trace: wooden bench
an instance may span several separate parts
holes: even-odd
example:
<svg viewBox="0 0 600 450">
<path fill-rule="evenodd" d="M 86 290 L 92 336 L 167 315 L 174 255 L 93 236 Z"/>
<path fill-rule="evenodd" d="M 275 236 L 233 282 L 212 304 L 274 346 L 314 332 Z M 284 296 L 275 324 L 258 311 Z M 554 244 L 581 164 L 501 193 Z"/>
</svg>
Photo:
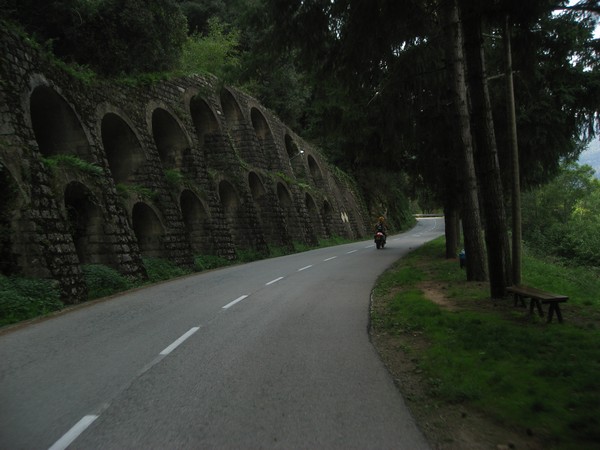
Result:
<svg viewBox="0 0 600 450">
<path fill-rule="evenodd" d="M 562 323 L 563 320 L 559 304 L 567 301 L 568 297 L 564 295 L 556 294 L 523 285 L 515 285 L 507 288 L 507 292 L 512 293 L 514 297 L 515 305 L 516 307 L 520 302 L 521 306 L 525 306 L 525 299 L 530 298 L 529 313 L 533 314 L 534 307 L 537 307 L 537 311 L 542 318 L 544 315 L 541 304 L 549 304 L 547 323 L 551 322 L 553 316 L 555 311 L 559 322 Z"/>
</svg>

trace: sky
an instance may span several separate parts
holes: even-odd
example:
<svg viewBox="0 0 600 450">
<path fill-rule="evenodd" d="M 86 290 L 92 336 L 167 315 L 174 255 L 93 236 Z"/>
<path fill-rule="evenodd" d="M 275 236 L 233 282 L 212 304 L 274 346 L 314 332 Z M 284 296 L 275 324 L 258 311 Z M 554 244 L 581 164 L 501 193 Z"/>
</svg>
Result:
<svg viewBox="0 0 600 450">
<path fill-rule="evenodd" d="M 596 177 L 600 179 L 600 136 L 597 136 L 595 140 L 590 143 L 585 151 L 581 155 L 579 159 L 579 164 L 587 164 L 593 167 L 596 173 Z M 595 38 L 600 38 L 600 23 L 596 28 L 594 35 Z M 573 0 L 572 0 L 569 4 L 577 3 Z"/>
<path fill-rule="evenodd" d="M 596 173 L 595 176 L 600 179 L 600 137 L 596 137 L 596 139 L 590 143 L 587 149 L 583 152 L 578 160 L 580 164 L 587 164 L 593 167 Z"/>
</svg>

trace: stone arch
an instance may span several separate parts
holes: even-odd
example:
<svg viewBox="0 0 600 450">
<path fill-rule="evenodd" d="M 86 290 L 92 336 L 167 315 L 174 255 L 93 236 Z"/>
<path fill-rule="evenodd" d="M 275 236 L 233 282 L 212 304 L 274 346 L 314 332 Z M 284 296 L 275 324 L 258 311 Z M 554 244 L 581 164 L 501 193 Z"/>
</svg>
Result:
<svg viewBox="0 0 600 450">
<path fill-rule="evenodd" d="M 255 250 L 268 255 L 268 249 L 264 237 L 264 231 L 261 226 L 255 203 L 253 202 L 245 185 L 239 185 L 235 186 L 227 180 L 222 180 L 219 184 L 218 188 L 222 209 L 229 227 L 231 236 L 236 247 L 251 250 Z"/>
<path fill-rule="evenodd" d="M 180 203 L 183 219 L 187 233 L 189 237 L 193 253 L 196 254 L 211 253 L 210 236 L 210 230 L 208 226 L 209 216 L 205 207 L 199 198 L 193 191 L 186 189 L 180 194 Z"/>
<path fill-rule="evenodd" d="M 169 169 L 178 168 L 182 168 L 184 156 L 190 152 L 190 143 L 180 124 L 171 113 L 161 107 L 154 109 L 152 116 L 152 134 L 157 147 L 160 158 L 165 168 Z"/>
<path fill-rule="evenodd" d="M 18 265 L 17 256 L 14 248 L 15 244 L 13 240 L 14 228 L 13 221 L 15 214 L 13 213 L 19 209 L 20 197 L 17 183 L 8 171 L 4 165 L 0 161 L 0 274 L 6 275 L 10 275 L 18 271 Z"/>
<path fill-rule="evenodd" d="M 289 134 L 285 134 L 284 141 L 286 150 L 293 173 L 298 177 L 302 177 L 305 173 L 303 157 L 304 157 L 304 151 L 299 148 L 297 144 L 294 140 Z"/>
<path fill-rule="evenodd" d="M 293 207 L 293 203 L 291 194 L 288 189 L 283 183 L 279 182 L 277 185 L 277 194 L 280 205 L 285 209 Z"/>
<path fill-rule="evenodd" d="M 240 204 L 239 197 L 236 190 L 230 182 L 224 180 L 219 183 L 219 195 L 221 202 L 221 204 L 226 214 L 230 214 L 236 211 Z"/>
<path fill-rule="evenodd" d="M 115 183 L 120 183 L 131 182 L 136 171 L 145 161 L 145 156 L 140 142 L 135 133 L 125 120 L 115 113 L 106 113 L 102 119 L 101 126 L 102 141 L 110 169 Z"/>
<path fill-rule="evenodd" d="M 367 229 L 359 209 L 359 207 L 353 195 L 348 189 L 343 189 L 343 194 L 344 204 L 347 211 L 345 213 L 345 221 L 349 226 L 353 238 L 361 237 L 367 234 Z"/>
<path fill-rule="evenodd" d="M 272 140 L 273 138 L 271 130 L 264 116 L 260 110 L 255 107 L 251 107 L 251 121 L 257 137 L 260 142 L 263 142 L 270 139 Z"/>
<path fill-rule="evenodd" d="M 89 141 L 79 119 L 73 109 L 62 96 L 49 86 L 42 85 L 35 88 L 30 95 L 30 109 L 32 128 L 41 153 L 46 157 L 58 155 L 72 155 L 89 162 L 93 162 Z"/>
<path fill-rule="evenodd" d="M 226 88 L 222 88 L 220 92 L 220 96 L 221 106 L 226 119 L 229 124 L 235 124 L 239 122 L 243 121 L 243 116 L 242 111 L 237 101 L 232 93 Z"/>
<path fill-rule="evenodd" d="M 252 199 L 258 214 L 258 219 L 264 235 L 268 242 L 277 245 L 286 245 L 287 240 L 287 236 L 282 232 L 284 228 L 282 216 L 276 214 L 276 210 L 274 206 L 277 202 L 272 191 L 266 189 L 261 179 L 258 174 L 251 171 L 248 175 L 248 184 Z"/>
<path fill-rule="evenodd" d="M 308 192 L 305 195 L 305 204 L 311 223 L 313 229 L 318 236 L 326 237 L 324 234 L 324 229 L 320 214 L 317 206 L 312 196 Z"/>
<path fill-rule="evenodd" d="M 334 218 L 333 209 L 331 205 L 328 200 L 324 200 L 323 203 L 321 213 L 323 220 L 323 224 L 325 229 L 325 233 L 328 238 L 333 236 L 332 232 L 334 223 Z"/>
<path fill-rule="evenodd" d="M 248 181 L 251 194 L 253 198 L 256 202 L 260 202 L 262 198 L 266 195 L 266 190 L 262 181 L 258 175 L 254 172 L 250 172 L 248 175 Z"/>
<path fill-rule="evenodd" d="M 231 233 L 234 241 L 237 244 L 241 243 L 243 239 L 239 224 L 239 219 L 238 215 L 240 204 L 240 199 L 237 192 L 231 183 L 223 179 L 219 184 L 218 189 L 221 205 Z"/>
<path fill-rule="evenodd" d="M 132 213 L 132 228 L 137 239 L 140 252 L 143 257 L 158 258 L 163 257 L 163 243 L 165 230 L 158 216 L 154 210 L 144 202 L 138 202 L 133 206 Z"/>
<path fill-rule="evenodd" d="M 309 172 L 315 184 L 320 187 L 323 185 L 323 176 L 322 171 L 317 161 L 312 155 L 308 155 L 307 160 Z"/>
<path fill-rule="evenodd" d="M 281 164 L 277 149 L 271 129 L 263 113 L 257 107 L 252 107 L 250 113 L 252 125 L 259 144 L 261 155 L 257 155 L 263 158 L 259 159 L 255 157 L 254 160 L 258 160 L 262 162 L 262 166 L 266 169 L 281 169 Z"/>
<path fill-rule="evenodd" d="M 110 250 L 106 248 L 106 239 L 103 228 L 104 218 L 97 199 L 85 185 L 77 181 L 73 181 L 66 186 L 64 193 L 64 202 L 69 228 L 76 250 L 79 260 L 81 264 L 109 264 Z"/>
<path fill-rule="evenodd" d="M 203 150 L 206 150 L 206 147 L 210 147 L 210 144 L 216 140 L 217 135 L 220 139 L 221 134 L 219 125 L 216 117 L 212 110 L 206 102 L 198 95 L 192 98 L 190 102 L 190 112 L 192 119 L 200 145 Z"/>
<path fill-rule="evenodd" d="M 290 191 L 284 183 L 278 181 L 276 189 L 278 201 L 281 208 L 284 214 L 285 222 L 287 231 L 290 235 L 298 237 L 303 236 L 303 235 L 298 228 L 298 219 L 297 214 Z"/>
<path fill-rule="evenodd" d="M 348 212 L 349 209 L 354 202 L 349 201 L 351 197 L 349 196 L 350 192 L 347 186 L 344 185 L 340 179 L 336 177 L 332 177 L 332 187 L 333 195 L 338 199 L 338 205 L 340 218 L 339 225 L 337 232 L 345 234 L 346 237 L 352 238 L 357 236 L 358 232 L 355 228 L 356 223 L 355 219 L 351 221 Z"/>
<path fill-rule="evenodd" d="M 286 152 L 291 161 L 291 159 L 301 155 L 300 149 L 299 149 L 297 145 L 293 139 L 289 134 L 285 134 L 284 140 L 285 144 Z"/>
</svg>

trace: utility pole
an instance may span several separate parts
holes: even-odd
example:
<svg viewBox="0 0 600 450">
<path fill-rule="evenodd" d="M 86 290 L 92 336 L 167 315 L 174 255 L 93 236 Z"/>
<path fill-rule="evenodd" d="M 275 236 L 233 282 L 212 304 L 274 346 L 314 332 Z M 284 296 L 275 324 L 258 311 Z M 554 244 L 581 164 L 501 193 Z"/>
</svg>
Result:
<svg viewBox="0 0 600 450">
<path fill-rule="evenodd" d="M 515 106 L 512 62 L 511 47 L 511 29 L 508 16 L 506 16 L 504 31 L 505 65 L 506 63 L 505 74 L 509 138 L 512 160 L 512 256 L 513 284 L 517 285 L 521 283 L 522 236 L 521 219 L 520 171 Z"/>
</svg>

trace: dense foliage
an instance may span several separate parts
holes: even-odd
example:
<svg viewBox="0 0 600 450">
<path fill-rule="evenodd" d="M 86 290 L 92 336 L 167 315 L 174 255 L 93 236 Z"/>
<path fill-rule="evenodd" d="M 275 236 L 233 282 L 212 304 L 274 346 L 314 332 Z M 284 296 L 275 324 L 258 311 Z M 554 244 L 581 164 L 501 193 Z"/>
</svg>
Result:
<svg viewBox="0 0 600 450">
<path fill-rule="evenodd" d="M 561 259 L 567 263 L 600 267 L 600 181 L 594 177 L 594 171 L 588 166 L 579 166 L 574 163 L 563 166 L 558 176 L 549 183 L 527 193 L 523 199 L 523 220 L 524 238 L 529 245 Z"/>
<path fill-rule="evenodd" d="M 221 79 L 229 81 L 235 80 L 239 70 L 239 57 L 236 49 L 239 42 L 239 33 L 235 30 L 227 31 L 221 21 L 217 17 L 209 20 L 207 27 L 207 34 L 203 35 L 196 33 L 188 36 L 183 48 L 182 56 L 179 69 L 186 73 L 203 73 L 215 75 Z"/>
<path fill-rule="evenodd" d="M 30 279 L 16 276 L 8 277 L 0 274 L 0 326 L 9 324 L 50 313 L 61 309 L 65 306 L 60 299 L 60 290 L 55 282 L 48 280 Z"/>
<path fill-rule="evenodd" d="M 43 43 L 50 45 L 57 56 L 68 62 L 74 62 L 91 68 L 103 75 L 132 74 L 173 69 L 178 65 L 187 31 L 186 20 L 179 7 L 172 0 L 72 0 L 40 2 L 33 0 L 0 0 L 0 10 L 3 15 L 18 22 L 31 34 Z"/>
</svg>

